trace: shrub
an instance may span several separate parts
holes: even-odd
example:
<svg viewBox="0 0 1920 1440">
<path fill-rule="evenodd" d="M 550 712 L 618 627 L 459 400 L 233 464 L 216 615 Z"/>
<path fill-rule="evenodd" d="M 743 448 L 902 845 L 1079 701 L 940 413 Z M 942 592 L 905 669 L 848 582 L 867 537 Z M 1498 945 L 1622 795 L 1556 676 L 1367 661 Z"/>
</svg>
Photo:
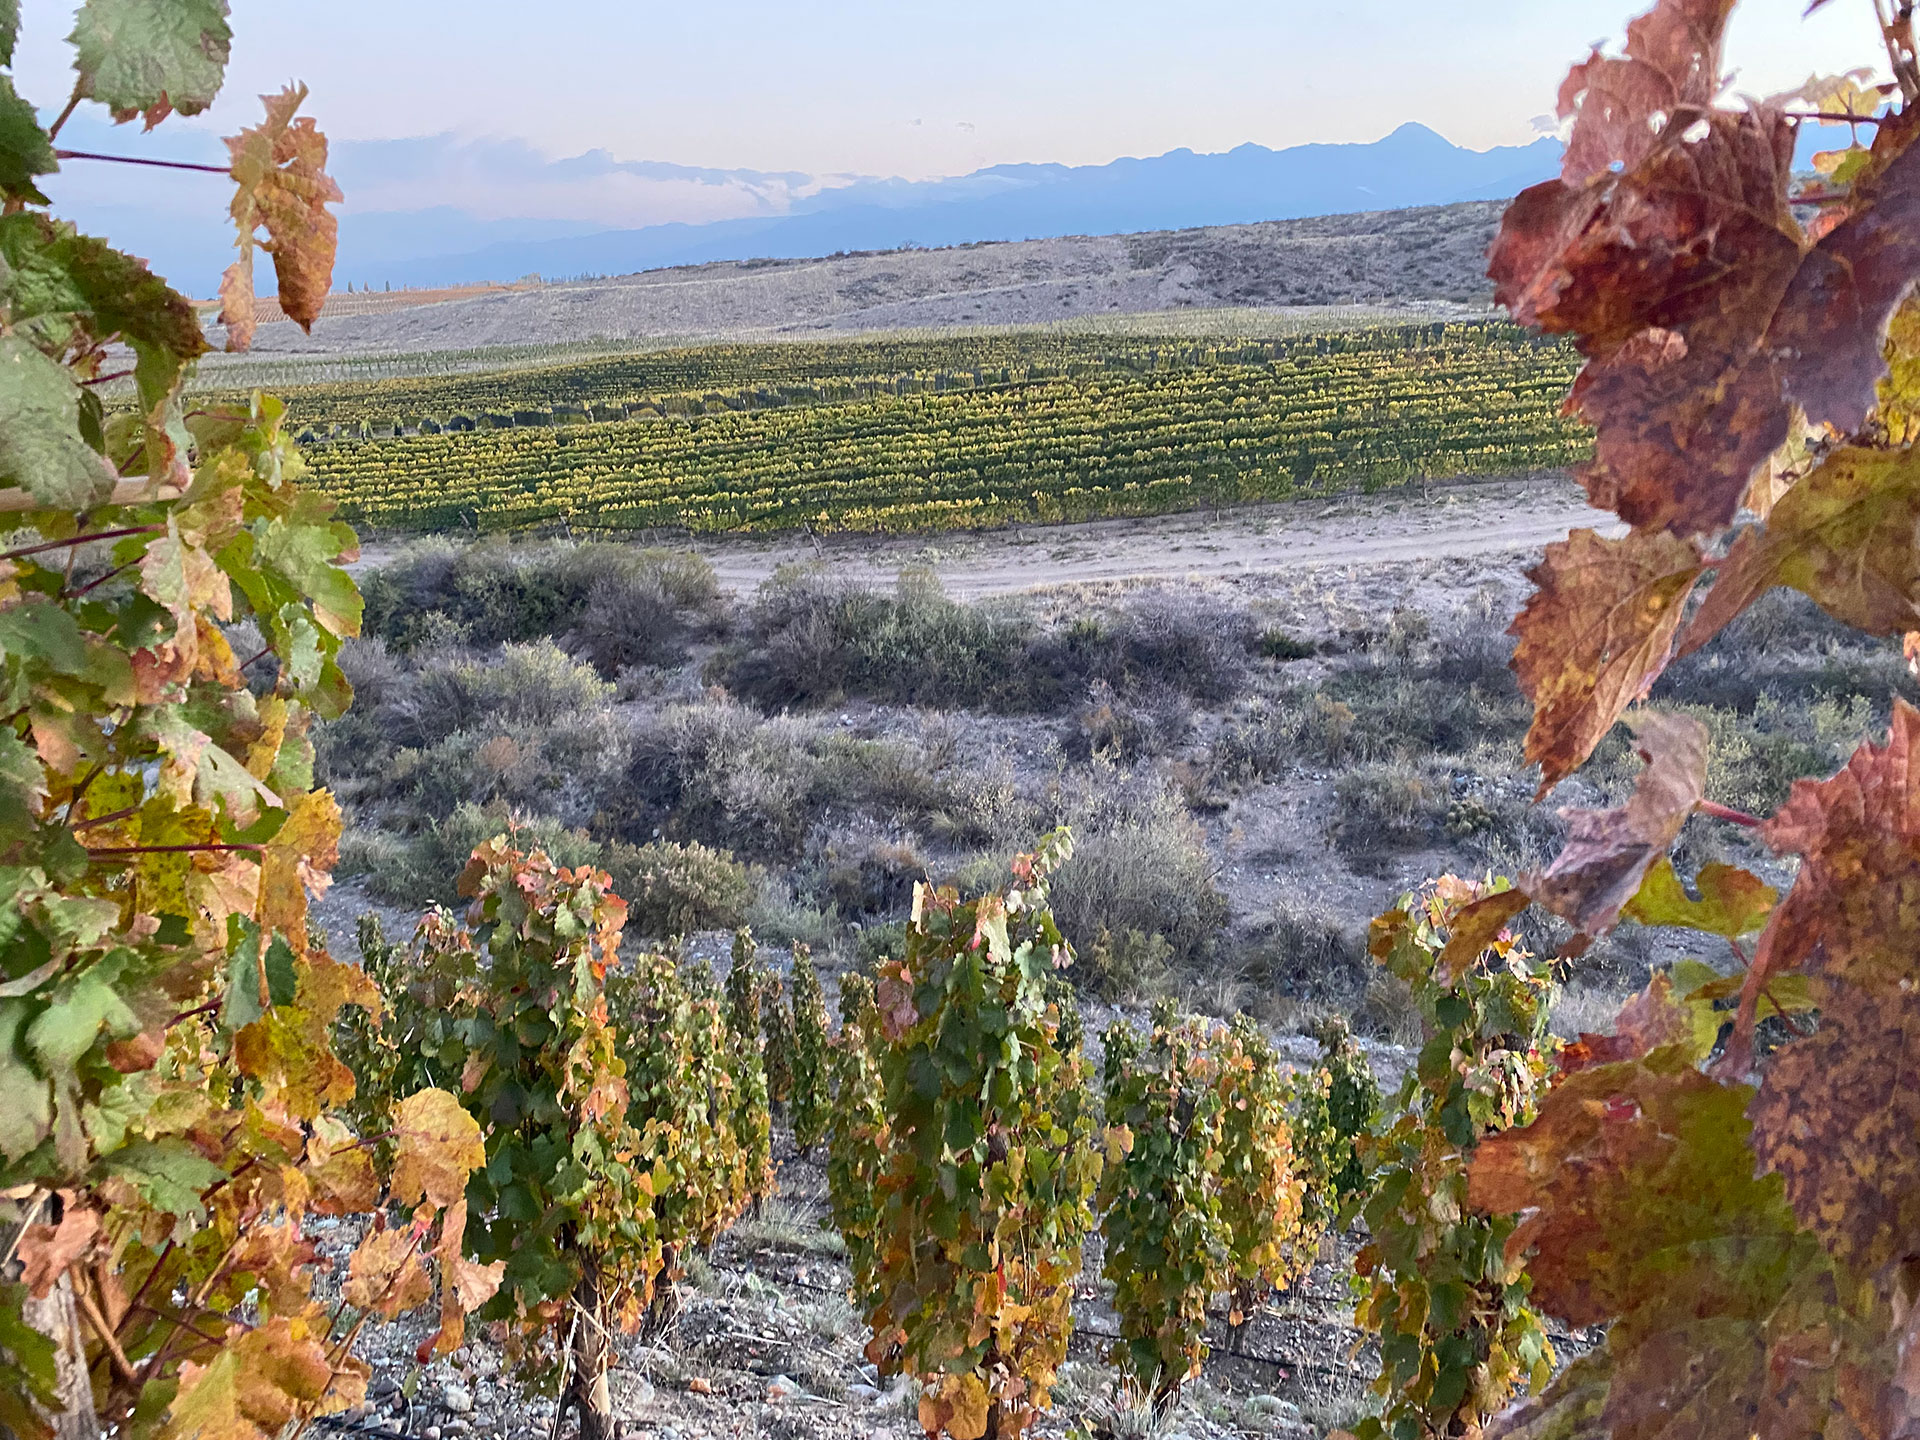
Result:
<svg viewBox="0 0 1920 1440">
<path fill-rule="evenodd" d="M 743 924 L 759 889 L 755 873 L 728 853 L 695 843 L 660 841 L 638 846 L 616 841 L 606 845 L 603 863 L 613 879 L 615 890 L 628 902 L 628 927 L 634 934 L 663 940 L 713 929 L 733 929 Z"/>
<path fill-rule="evenodd" d="M 1311 903 L 1280 901 L 1250 946 L 1240 955 L 1241 978 L 1260 990 L 1290 997 L 1317 997 L 1348 1005 L 1358 997 L 1374 971 L 1362 938 L 1329 911 Z"/>
<path fill-rule="evenodd" d="M 1254 647 L 1256 653 L 1266 658 L 1287 661 L 1309 658 L 1318 653 L 1318 646 L 1312 642 L 1301 639 L 1281 629 L 1269 628 L 1262 631 L 1256 639 Z"/>
<path fill-rule="evenodd" d="M 1228 902 L 1215 883 L 1216 867 L 1199 830 L 1175 794 L 1162 784 L 1130 787 L 1120 778 L 1101 779 L 1097 771 L 1092 790 L 1063 798 L 1062 808 L 1078 835 L 1072 859 L 1062 867 L 1052 886 L 1055 911 L 1064 932 L 1079 946 L 1091 945 L 1102 932 L 1159 935 L 1170 949 L 1174 964 L 1192 965 L 1208 954 L 1229 916 Z"/>
<path fill-rule="evenodd" d="M 734 702 L 710 700 L 667 708 L 633 734 L 631 763 L 625 780 L 607 806 L 621 835 L 642 842 L 665 830 L 675 837 L 752 854 L 791 855 L 805 832 L 820 766 L 810 747 L 813 727 L 789 719 L 766 720 Z"/>
<path fill-rule="evenodd" d="M 1114 1002 L 1154 992 L 1172 973 L 1173 948 L 1162 934 L 1130 930 L 1114 932 L 1102 927 L 1076 954 L 1072 983 L 1089 996 Z"/>
<path fill-rule="evenodd" d="M 1344 853 L 1357 859 L 1427 844 L 1444 812 L 1442 791 L 1427 776 L 1403 761 L 1362 765 L 1341 776 L 1335 784 L 1332 830 L 1336 845 Z"/>
</svg>

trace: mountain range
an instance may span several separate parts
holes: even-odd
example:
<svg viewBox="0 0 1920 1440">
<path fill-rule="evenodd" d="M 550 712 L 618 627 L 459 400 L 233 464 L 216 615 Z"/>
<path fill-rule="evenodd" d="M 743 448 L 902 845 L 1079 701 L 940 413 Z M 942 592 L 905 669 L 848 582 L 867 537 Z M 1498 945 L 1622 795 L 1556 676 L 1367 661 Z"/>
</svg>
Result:
<svg viewBox="0 0 1920 1440">
<path fill-rule="evenodd" d="M 1554 138 L 1478 152 L 1455 145 L 1425 126 L 1409 123 L 1370 143 L 1303 145 L 1276 150 L 1251 143 L 1210 155 L 1183 149 L 1099 165 L 1008 164 L 957 177 L 917 181 L 719 169 L 617 159 L 602 149 L 555 160 L 518 141 L 441 136 L 336 143 L 331 166 L 346 193 L 336 285 L 374 288 L 616 274 L 720 260 L 777 259 L 1030 238 L 1172 230 L 1505 198 L 1555 172 L 1563 146 Z M 57 212 L 143 256 L 182 289 L 210 296 L 233 250 L 222 177 L 72 161 L 48 183 Z M 177 125 L 144 137 L 132 128 L 87 127 L 77 119 L 61 137 L 74 148 L 222 163 L 225 149 L 210 131 Z M 1834 142 L 1808 134 L 1805 151 Z"/>
</svg>

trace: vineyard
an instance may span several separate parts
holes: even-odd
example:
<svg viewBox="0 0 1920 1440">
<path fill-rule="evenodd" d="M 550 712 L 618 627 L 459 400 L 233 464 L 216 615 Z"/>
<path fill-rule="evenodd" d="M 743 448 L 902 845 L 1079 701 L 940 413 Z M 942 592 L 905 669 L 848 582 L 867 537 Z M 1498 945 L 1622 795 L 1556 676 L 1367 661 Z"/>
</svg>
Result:
<svg viewBox="0 0 1920 1440">
<path fill-rule="evenodd" d="M 85 0 L 75 22 L 73 100 L 48 129 L 0 73 L 0 506 L 11 515 L 0 579 L 0 1434 L 11 1440 L 293 1440 L 314 1429 L 429 1440 L 472 1434 L 478 1356 L 513 1398 L 486 1433 L 608 1440 L 664 1411 L 651 1374 L 732 1434 L 859 1434 L 784 1372 L 725 1393 L 679 1364 L 696 1295 L 741 1320 L 779 1295 L 757 1272 L 790 1174 L 815 1164 L 829 1220 L 785 1250 L 831 1257 L 820 1351 L 859 1336 L 872 1416 L 936 1439 L 1308 1432 L 1303 1413 L 1230 1426 L 1184 1408 L 1223 1350 L 1287 1379 L 1315 1362 L 1252 1346 L 1338 1262 L 1352 1299 L 1345 1365 L 1372 1393 L 1312 1426 L 1352 1440 L 1907 1440 L 1920 1426 L 1920 551 L 1920 55 L 1912 3 L 1874 5 L 1891 80 L 1862 71 L 1731 104 L 1720 42 L 1736 0 L 1662 0 L 1567 79 L 1564 171 L 1513 202 L 1489 261 L 1501 304 L 1579 352 L 1569 409 L 1593 430 L 1577 480 L 1621 524 L 1548 543 L 1501 645 L 1398 608 L 1380 632 L 1343 625 L 1344 665 L 1287 630 L 1109 610 L 1046 632 L 908 573 L 891 597 L 789 570 L 696 662 L 690 617 L 716 597 L 698 556 L 615 544 L 421 545 L 361 578 L 335 459 L 397 448 L 686 434 L 738 424 L 791 464 L 857 471 L 803 502 L 756 489 L 703 492 L 709 524 L 771 524 L 803 503 L 847 527 L 1009 513 L 992 476 L 1054 474 L 1035 509 L 1179 486 L 1386 484 L 1418 473 L 1413 456 L 1488 456 L 1465 410 L 1510 414 L 1537 446 L 1583 454 L 1551 404 L 1571 353 L 1495 327 L 1059 355 L 967 371 L 877 353 L 871 373 L 715 380 L 737 356 L 653 356 L 689 413 L 593 420 L 600 393 L 546 394 L 587 419 L 301 446 L 277 398 L 187 404 L 186 377 L 209 343 L 189 303 L 135 260 L 51 217 L 36 183 L 81 102 L 152 125 L 211 105 L 232 39 L 221 0 Z M 1357 852 L 1497 827 L 1503 798 L 1460 769 L 1407 769 L 1411 742 L 1511 755 L 1537 806 L 1572 797 L 1513 864 L 1396 885 L 1357 954 L 1299 928 L 1242 992 L 1140 987 L 1208 960 L 1224 901 L 1172 788 L 1213 810 L 1313 753 L 1339 811 L 1329 842 Z M 724 981 L 684 937 L 764 878 L 675 825 L 729 826 L 742 849 L 801 851 L 815 818 L 864 788 L 982 853 L 943 880 L 884 829 L 859 857 L 820 846 L 824 890 L 873 923 L 823 971 L 798 933 L 782 962 L 736 920 Z M 228 344 L 247 345 L 258 256 L 302 327 L 325 303 L 336 243 L 328 149 L 295 83 L 229 141 L 239 256 L 220 287 Z M 945 785 L 963 740 L 948 723 L 922 774 L 856 733 L 849 694 L 873 709 L 969 708 L 984 725 L 1079 708 L 1050 795 L 1003 762 L 984 788 Z M 405 943 L 361 916 L 358 963 L 334 955 L 323 908 L 357 811 L 414 804 Z M 1391 1096 L 1340 1012 L 1278 1037 L 1259 1010 L 1341 964 L 1405 1039 Z M 1635 929 L 1669 941 L 1616 1010 L 1570 1029 L 1555 1006 Z M 598 495 L 587 472 L 470 521 L 637 524 L 649 501 Z M 1042 444 L 1074 421 L 1144 474 L 1156 449 L 1205 448 L 1211 464 L 1103 490 Z M 1254 657 L 1307 678 L 1275 717 L 1250 703 L 1175 766 L 1188 702 L 1231 702 Z M 1797 127 L 1833 115 L 1871 138 L 1791 174 Z M 133 409 L 100 401 L 119 345 L 136 353 Z M 1777 724 L 1742 736 L 1683 682 Z M 979 490 L 944 492 L 934 450 L 972 461 Z M 414 1401 L 430 1383 L 448 1420 L 414 1432 Z M 652 733 L 622 729 L 651 690 L 666 709 Z M 0 66 L 10 70 L 18 8 L 0 3 Z M 659 673 L 676 645 L 699 684 Z M 980 435 L 1026 421 L 1026 448 Z"/>
<path fill-rule="evenodd" d="M 1458 475 L 1505 473 L 1563 466 L 1585 454 L 1585 431 L 1558 413 L 1576 359 L 1569 350 L 1500 324 L 1434 324 L 1295 338 L 1231 341 L 1018 332 L 936 339 L 707 347 L 495 374 L 318 386 L 294 392 L 290 405 L 317 484 L 354 520 L 385 529 L 688 528 L 700 532 L 797 528 L 909 531 L 1145 514 Z"/>
</svg>

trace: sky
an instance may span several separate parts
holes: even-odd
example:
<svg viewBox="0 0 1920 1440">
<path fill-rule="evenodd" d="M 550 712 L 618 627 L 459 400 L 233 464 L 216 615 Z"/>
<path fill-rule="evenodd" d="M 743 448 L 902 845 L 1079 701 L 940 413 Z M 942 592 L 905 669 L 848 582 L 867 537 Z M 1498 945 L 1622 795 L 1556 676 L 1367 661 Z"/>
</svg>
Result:
<svg viewBox="0 0 1920 1440">
<path fill-rule="evenodd" d="M 1249 141 L 1276 148 L 1313 141 L 1372 141 L 1406 120 L 1473 148 L 1527 143 L 1550 107 L 1560 76 L 1595 40 L 1617 40 L 1636 7 L 1622 0 L 724 0 L 718 4 L 634 4 L 632 0 L 233 0 L 236 41 L 226 89 L 212 112 L 197 121 L 169 122 L 156 136 L 125 132 L 135 153 L 166 154 L 168 130 L 181 124 L 219 134 L 257 115 L 256 93 L 303 79 L 314 91 L 309 109 L 337 141 L 445 135 L 515 141 L 551 158 L 601 149 L 622 160 L 824 176 L 839 173 L 916 179 L 1028 160 L 1092 165 L 1181 147 L 1218 152 Z M 1804 0 L 1743 0 L 1728 46 L 1740 89 L 1765 94 L 1879 55 L 1869 0 L 1837 0 L 1803 21 Z M 16 75 L 23 94 L 57 108 L 69 85 L 71 0 L 24 0 Z"/>
</svg>

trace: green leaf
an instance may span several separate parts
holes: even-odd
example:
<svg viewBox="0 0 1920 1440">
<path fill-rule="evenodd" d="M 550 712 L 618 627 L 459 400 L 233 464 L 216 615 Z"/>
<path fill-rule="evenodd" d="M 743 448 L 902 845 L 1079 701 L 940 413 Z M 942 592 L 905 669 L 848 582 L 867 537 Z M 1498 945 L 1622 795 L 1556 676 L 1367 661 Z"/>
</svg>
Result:
<svg viewBox="0 0 1920 1440">
<path fill-rule="evenodd" d="M 40 125 L 34 107 L 17 93 L 10 77 L 0 74 L 0 195 L 34 204 L 48 204 L 48 199 L 33 182 L 34 177 L 57 171 L 59 167 L 50 139 Z M 4 40 L 5 10 L 0 8 L 0 40 Z"/>
<path fill-rule="evenodd" d="M 256 1021 L 265 1013 L 267 997 L 262 996 L 260 976 L 260 931 L 249 926 L 249 933 L 234 949 L 228 960 L 222 1017 L 223 1028 L 230 1032 L 235 1032 Z"/>
<path fill-rule="evenodd" d="M 294 1004 L 297 988 L 297 975 L 293 951 L 282 936 L 276 935 L 266 951 L 265 962 L 269 1004 L 275 1006 Z"/>
<path fill-rule="evenodd" d="M 103 1164 L 109 1172 L 128 1180 L 149 1204 L 166 1215 L 202 1222 L 206 1214 L 201 1197 L 211 1186 L 226 1178 L 226 1172 L 181 1140 L 169 1137 L 156 1141 L 137 1141 L 108 1156 Z"/>
<path fill-rule="evenodd" d="M 49 1082 L 34 1071 L 18 1043 L 31 1007 L 18 1001 L 0 1001 L 0 1095 L 6 1096 L 6 1104 L 0 1104 L 0 1152 L 10 1161 L 20 1161 L 51 1133 L 53 1121 L 52 1091 Z"/>
<path fill-rule="evenodd" d="M 58 1409 L 57 1393 L 58 1375 L 56 1346 L 53 1339 L 25 1321 L 20 1313 L 30 1291 L 24 1283 L 0 1283 L 0 1351 L 11 1358 L 15 1374 L 25 1381 L 28 1397 L 49 1409 Z M 45 1418 L 29 1414 L 19 1416 L 0 1411 L 0 1423 L 6 1423 L 17 1435 L 31 1434 Z"/>
<path fill-rule="evenodd" d="M 1694 882 L 1701 895 L 1697 901 L 1686 893 L 1669 859 L 1662 857 L 1647 874 L 1634 898 L 1622 909 L 1623 917 L 1648 926 L 1682 926 L 1733 939 L 1762 928 L 1778 897 L 1778 892 L 1750 872 L 1716 862 L 1702 867 Z"/>
<path fill-rule="evenodd" d="M 23 488 L 48 508 L 79 510 L 110 497 L 115 478 L 111 467 L 87 445 L 79 430 L 79 389 L 67 371 L 17 335 L 0 337 L 0 483 Z"/>
<path fill-rule="evenodd" d="M 79 94 L 107 105 L 119 122 L 144 114 L 149 130 L 172 112 L 193 116 L 209 107 L 222 84 L 231 38 L 226 0 L 85 0 L 69 40 L 75 46 Z"/>
<path fill-rule="evenodd" d="M 19 11 L 18 0 L 0 0 L 0 66 L 11 66 L 19 31 Z"/>
<path fill-rule="evenodd" d="M 45 793 L 44 773 L 36 752 L 9 728 L 0 729 L 0 855 L 4 855 L 22 840 L 36 833 L 34 802 Z"/>
<path fill-rule="evenodd" d="M 191 303 L 150 270 L 146 262 L 116 249 L 103 240 L 79 234 L 73 225 L 38 214 L 24 212 L 0 218 L 0 300 L 15 327 L 31 323 L 44 349 L 57 354 L 76 324 L 98 340 L 117 334 L 136 350 L 142 405 L 149 410 L 169 392 L 183 365 L 209 348 Z"/>
<path fill-rule="evenodd" d="M 116 1035 L 137 1033 L 139 1022 L 112 986 L 95 970 L 82 975 L 63 996 L 41 1012 L 26 1029 L 26 1043 L 46 1071 L 56 1073 L 72 1069 L 92 1047 L 103 1026 Z"/>
</svg>

